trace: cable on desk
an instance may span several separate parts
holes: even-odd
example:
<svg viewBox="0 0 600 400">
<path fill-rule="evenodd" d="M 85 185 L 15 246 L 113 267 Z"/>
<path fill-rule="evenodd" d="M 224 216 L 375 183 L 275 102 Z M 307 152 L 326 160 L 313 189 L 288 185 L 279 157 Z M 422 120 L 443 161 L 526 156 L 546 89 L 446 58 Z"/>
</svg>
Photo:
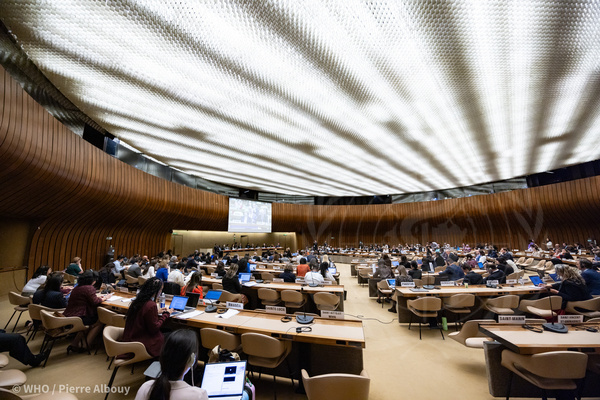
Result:
<svg viewBox="0 0 600 400">
<path fill-rule="evenodd" d="M 366 317 L 363 315 L 354 315 L 346 313 L 345 314 L 356 318 L 362 320 L 374 320 L 382 324 L 390 324 L 397 320 L 397 318 L 393 318 L 391 321 L 387 322 L 382 321 L 376 318 Z"/>
</svg>

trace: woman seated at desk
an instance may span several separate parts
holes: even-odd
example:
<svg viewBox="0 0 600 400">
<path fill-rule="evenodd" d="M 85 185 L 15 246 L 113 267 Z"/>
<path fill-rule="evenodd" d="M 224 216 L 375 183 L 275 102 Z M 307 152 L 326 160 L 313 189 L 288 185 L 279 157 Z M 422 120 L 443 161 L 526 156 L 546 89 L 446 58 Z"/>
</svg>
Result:
<svg viewBox="0 0 600 400">
<path fill-rule="evenodd" d="M 34 294 L 38 290 L 40 286 L 46 283 L 48 276 L 52 271 L 51 267 L 45 266 L 40 266 L 34 273 L 32 277 L 26 284 L 23 288 L 21 295 L 28 297 Z"/>
<path fill-rule="evenodd" d="M 44 287 L 36 291 L 33 296 L 33 303 L 41 305 L 45 307 L 57 309 L 66 308 L 67 302 L 61 290 L 62 283 L 64 276 L 62 273 L 54 273 L 47 279 Z"/>
<path fill-rule="evenodd" d="M 198 297 L 202 300 L 203 296 L 202 281 L 202 276 L 200 272 L 196 271 L 191 274 L 189 281 L 186 286 L 182 287 L 181 292 L 181 296 L 185 296 L 187 292 L 188 293 L 197 293 L 201 296 Z"/>
<path fill-rule="evenodd" d="M 156 301 L 163 287 L 163 282 L 158 278 L 154 277 L 147 280 L 140 288 L 139 292 L 130 305 L 126 317 L 126 321 L 123 336 L 121 341 L 126 342 L 140 342 L 144 344 L 148 353 L 154 357 L 159 355 L 164 342 L 164 336 L 160 329 L 168 318 L 170 314 L 167 308 L 157 309 Z"/>
<path fill-rule="evenodd" d="M 295 274 L 293 272 L 293 264 L 289 263 L 285 265 L 284 270 L 278 277 L 284 279 L 284 282 L 294 283 L 296 278 Z"/>
<path fill-rule="evenodd" d="M 391 268 L 391 262 L 388 257 L 388 259 L 384 260 L 385 259 L 379 259 L 378 262 L 378 266 L 376 270 L 373 275 L 373 278 L 378 278 L 385 279 L 394 278 L 394 274 Z M 389 266 L 388 264 L 389 261 Z"/>
<path fill-rule="evenodd" d="M 565 310 L 567 302 L 574 301 L 580 301 L 587 300 L 592 298 L 587 287 L 584 280 L 581 276 L 576 268 L 562 264 L 558 264 L 555 266 L 556 272 L 561 279 L 561 281 L 551 285 L 541 284 L 540 287 L 544 288 L 552 295 L 557 295 L 562 297 L 562 302 L 561 309 Z"/>
<path fill-rule="evenodd" d="M 414 281 L 415 278 L 416 279 L 421 279 L 422 277 L 422 272 L 419 268 L 418 262 L 414 260 L 409 263 L 410 269 L 409 271 L 408 269 L 408 273 Z M 400 265 L 404 266 L 405 265 L 401 263 Z M 406 258 L 405 256 L 402 257 Z"/>
<path fill-rule="evenodd" d="M 225 266 L 223 262 L 221 261 L 220 261 L 217 263 L 216 270 L 213 272 L 216 273 L 218 277 L 224 277 L 226 274 Z"/>
<path fill-rule="evenodd" d="M 325 261 L 321 263 L 320 268 L 320 272 L 324 279 L 329 280 L 333 282 L 335 280 L 333 276 L 329 270 L 329 266 L 330 266 L 329 262 L 325 262 Z"/>
<path fill-rule="evenodd" d="M 224 290 L 234 294 L 239 294 L 242 296 L 241 301 L 243 304 L 247 304 L 248 300 L 246 296 L 242 293 L 242 289 L 241 284 L 239 280 L 237 272 L 238 272 L 238 264 L 231 264 L 224 277 L 222 280 L 223 291 Z"/>
</svg>

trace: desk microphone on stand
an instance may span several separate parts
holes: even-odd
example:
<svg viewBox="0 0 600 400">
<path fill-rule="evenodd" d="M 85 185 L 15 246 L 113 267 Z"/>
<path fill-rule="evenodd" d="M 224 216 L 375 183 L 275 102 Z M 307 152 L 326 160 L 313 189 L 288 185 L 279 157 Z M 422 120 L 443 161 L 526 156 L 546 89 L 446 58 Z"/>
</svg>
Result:
<svg viewBox="0 0 600 400">
<path fill-rule="evenodd" d="M 304 310 L 303 315 L 296 315 L 296 322 L 300 324 L 310 324 L 314 321 L 314 317 L 312 316 L 307 316 L 306 314 L 306 310 L 305 312 Z M 301 289 L 301 293 L 304 294 L 304 291 L 302 286 Z"/>
<path fill-rule="evenodd" d="M 551 301 L 552 296 L 548 296 L 550 304 L 551 318 L 552 322 L 550 323 L 544 323 L 542 326 L 544 330 L 556 333 L 568 333 L 568 329 L 564 324 L 560 323 L 554 323 L 554 313 L 552 305 L 552 299 Z"/>
</svg>

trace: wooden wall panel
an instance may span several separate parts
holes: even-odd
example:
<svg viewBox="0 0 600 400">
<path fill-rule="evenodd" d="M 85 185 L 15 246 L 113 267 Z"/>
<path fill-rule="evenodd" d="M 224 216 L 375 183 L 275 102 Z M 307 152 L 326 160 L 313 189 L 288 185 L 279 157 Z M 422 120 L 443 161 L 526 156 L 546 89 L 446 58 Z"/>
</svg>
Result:
<svg viewBox="0 0 600 400">
<path fill-rule="evenodd" d="M 154 254 L 169 247 L 171 229 L 225 231 L 227 227 L 228 199 L 224 196 L 193 189 L 157 178 L 127 165 L 97 149 L 67 129 L 30 98 L 2 68 L 0 83 L 2 90 L 0 112 L 0 217 L 26 219 L 34 226 L 28 259 L 30 267 L 48 263 L 57 268 L 65 267 L 73 256 L 82 256 L 85 266 L 100 267 L 108 244 L 105 238 L 111 236 L 117 252 Z M 497 194 L 428 202 L 363 206 L 316 206 L 273 203 L 273 232 L 296 232 L 297 244 L 303 248 L 316 239 L 321 243 L 325 240 L 336 245 L 355 245 L 360 241 L 367 243 L 424 243 L 431 240 L 453 244 L 487 242 L 523 248 L 531 237 L 541 244 L 548 235 L 556 242 L 583 242 L 589 237 L 600 239 L 600 176 L 558 184 Z"/>
</svg>

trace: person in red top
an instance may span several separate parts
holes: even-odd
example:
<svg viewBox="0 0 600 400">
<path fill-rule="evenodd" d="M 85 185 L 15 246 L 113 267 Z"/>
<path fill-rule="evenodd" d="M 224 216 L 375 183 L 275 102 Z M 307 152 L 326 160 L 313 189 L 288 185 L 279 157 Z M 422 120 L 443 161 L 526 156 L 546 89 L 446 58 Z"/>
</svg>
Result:
<svg viewBox="0 0 600 400">
<path fill-rule="evenodd" d="M 306 258 L 301 258 L 300 263 L 297 268 L 297 277 L 304 277 L 309 270 L 310 272 L 310 268 L 308 264 L 307 263 Z"/>
<path fill-rule="evenodd" d="M 201 273 L 196 271 L 197 272 L 193 272 L 188 284 L 181 289 L 181 296 L 185 296 L 188 292 L 196 293 L 200 294 L 199 298 L 202 299 L 203 297 L 202 281 L 202 277 Z"/>
<path fill-rule="evenodd" d="M 97 296 L 94 285 L 99 278 L 98 273 L 92 270 L 86 270 L 78 279 L 78 284 L 70 293 L 67 306 L 63 314 L 67 317 L 77 316 L 81 318 L 84 325 L 90 326 L 87 336 L 86 344 L 92 343 L 102 328 L 102 323 L 98 322 L 97 308 L 100 304 L 111 296 L 110 294 L 103 296 Z M 71 343 L 66 352 L 74 351 L 79 352 L 83 351 L 83 346 L 84 332 L 79 332 Z"/>
<path fill-rule="evenodd" d="M 134 341 L 143 343 L 148 353 L 154 357 L 159 356 L 164 342 L 164 335 L 160 330 L 165 321 L 169 318 L 170 314 L 167 308 L 158 309 L 156 301 L 162 290 L 163 282 L 158 278 L 154 277 L 149 279 L 141 286 L 136 298 L 132 301 L 127 313 L 124 331 L 121 341 L 126 342 L 130 342 Z"/>
</svg>

